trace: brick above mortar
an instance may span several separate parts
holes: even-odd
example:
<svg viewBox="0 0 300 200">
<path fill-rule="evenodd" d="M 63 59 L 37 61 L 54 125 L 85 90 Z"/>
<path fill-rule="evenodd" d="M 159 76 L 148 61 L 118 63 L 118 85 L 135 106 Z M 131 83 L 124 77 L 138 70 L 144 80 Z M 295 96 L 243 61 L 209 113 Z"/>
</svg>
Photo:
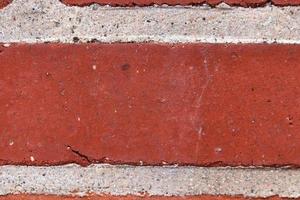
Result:
<svg viewBox="0 0 300 200">
<path fill-rule="evenodd" d="M 140 6 L 163 5 L 168 5 L 172 6 L 179 5 L 185 6 L 190 5 L 201 5 L 206 4 L 212 6 L 216 6 L 222 3 L 224 3 L 230 6 L 253 7 L 253 8 L 267 5 L 269 3 L 278 6 L 295 6 L 300 5 L 300 1 L 298 0 L 241 0 L 61 0 L 61 2 L 67 5 L 78 6 L 87 6 L 93 4 L 107 5 L 114 6 Z M 14 0 L 0 0 L 0 9 L 6 6 Z"/>
<path fill-rule="evenodd" d="M 156 4 L 157 5 L 184 5 L 182 6 L 189 5 L 200 5 L 207 4 L 211 6 L 216 6 L 222 3 L 224 3 L 230 6 L 254 7 L 259 7 L 264 6 L 268 4 L 271 4 L 279 6 L 289 6 L 293 5 L 295 6 L 300 5 L 300 0 L 60 0 L 64 3 L 68 5 L 86 6 L 89 5 L 96 3 L 103 5 L 120 6 L 147 6 Z"/>
<path fill-rule="evenodd" d="M 10 3 L 11 3 L 12 0 L 0 0 L 0 9 L 6 6 Z"/>
<path fill-rule="evenodd" d="M 241 0 L 224 0 L 226 1 L 218 0 L 117 0 L 113 1 L 109 0 L 62 0 L 62 2 L 68 5 L 86 6 L 91 4 L 96 3 L 103 5 L 120 6 L 147 6 L 156 4 L 157 5 L 171 5 L 169 6 L 180 5 L 184 6 L 189 5 L 200 5 L 207 4 L 211 6 L 215 6 L 218 5 L 223 2 L 231 6 L 236 6 L 251 7 L 262 6 L 266 4 L 268 2 L 265 0 L 247 0 L 249 1 Z"/>
<path fill-rule="evenodd" d="M 106 5 L 113 6 L 141 6 L 164 5 L 174 6 L 177 5 L 185 6 L 194 5 L 194 6 L 199 5 L 208 5 L 214 7 L 219 5 L 223 3 L 227 4 L 228 6 L 249 7 L 255 8 L 256 7 L 262 7 L 267 5 L 284 6 L 296 6 L 300 5 L 300 0 L 59 0 L 63 3 L 70 6 L 88 6 L 94 4 Z M 14 0 L 0 0 L 0 9 L 10 4 Z"/>
<path fill-rule="evenodd" d="M 168 197 L 160 196 L 156 197 L 152 197 L 130 196 L 102 196 L 92 195 L 84 197 L 66 196 L 41 195 L 8 195 L 6 196 L 0 196 L 0 200 L 288 200 L 288 198 L 273 197 L 265 198 L 250 198 L 223 196 L 210 196 L 206 195 L 198 196 L 188 196 Z"/>
<path fill-rule="evenodd" d="M 185 6 L 190 5 L 201 5 L 206 4 L 214 7 L 222 3 L 224 3 L 230 6 L 253 7 L 253 8 L 258 7 L 264 6 L 268 4 L 272 4 L 278 6 L 295 6 L 300 5 L 300 1 L 298 0 L 242 0 L 61 0 L 61 2 L 67 5 L 83 6 L 87 6 L 93 4 L 107 5 L 114 6 L 140 6 L 163 5 L 168 5 L 172 6 L 179 5 Z M 0 0 L 0 9 L 8 5 L 13 0 Z"/>
</svg>

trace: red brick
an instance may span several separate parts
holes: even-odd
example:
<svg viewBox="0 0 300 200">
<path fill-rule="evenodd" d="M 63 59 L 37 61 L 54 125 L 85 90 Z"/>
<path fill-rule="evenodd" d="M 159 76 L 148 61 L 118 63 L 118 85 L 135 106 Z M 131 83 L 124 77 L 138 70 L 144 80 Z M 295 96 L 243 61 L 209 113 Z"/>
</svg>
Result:
<svg viewBox="0 0 300 200">
<path fill-rule="evenodd" d="M 273 4 L 277 5 L 278 6 L 296 6 L 300 5 L 300 0 L 272 0 Z"/>
<path fill-rule="evenodd" d="M 113 0 L 115 1 L 109 0 L 60 0 L 64 3 L 68 5 L 86 6 L 95 3 L 105 5 L 107 4 L 113 6 L 131 6 L 135 5 L 144 6 L 155 4 L 162 5 L 162 4 L 175 5 L 189 5 L 200 4 L 200 5 L 205 3 L 214 6 L 222 2 L 224 2 L 228 4 L 229 5 L 235 6 L 252 7 L 263 5 L 268 2 L 267 1 L 267 0 L 218 0 Z"/>
<path fill-rule="evenodd" d="M 0 196 L 0 200 L 247 200 L 251 199 L 256 200 L 281 200 L 285 198 L 276 197 L 266 198 L 246 198 L 240 197 L 218 196 L 210 196 L 206 195 L 202 196 L 188 196 L 184 197 L 180 196 L 176 197 L 165 197 L 161 196 L 157 197 L 153 196 L 151 197 L 129 196 L 97 196 L 77 197 L 59 196 L 27 195 L 11 195 L 7 196 Z"/>
<path fill-rule="evenodd" d="M 11 3 L 12 0 L 0 0 L 0 9 L 6 6 L 10 3 Z"/>
<path fill-rule="evenodd" d="M 145 164 L 158 165 L 164 162 L 183 165 L 220 166 L 228 165 L 233 166 L 244 165 L 282 166 L 287 165 L 300 166 L 300 45 L 238 45 L 216 44 L 180 44 L 176 45 L 158 44 L 42 44 L 25 45 L 20 44 L 0 49 L 0 164 L 9 164 L 50 165 L 74 162 L 81 164 L 100 162 L 117 163 Z"/>
</svg>

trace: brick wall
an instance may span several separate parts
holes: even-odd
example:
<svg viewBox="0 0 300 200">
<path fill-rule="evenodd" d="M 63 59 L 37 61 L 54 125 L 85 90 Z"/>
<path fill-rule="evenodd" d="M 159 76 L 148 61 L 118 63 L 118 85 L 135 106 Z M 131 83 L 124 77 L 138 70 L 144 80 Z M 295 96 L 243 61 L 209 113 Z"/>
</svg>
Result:
<svg viewBox="0 0 300 200">
<path fill-rule="evenodd" d="M 0 200 L 26 199 L 61 200 L 67 199 L 176 200 L 231 200 L 268 198 L 272 200 L 300 197 L 300 127 L 298 121 L 300 117 L 300 56 L 300 28 L 299 24 L 300 16 L 296 1 L 209 1 L 130 1 L 48 0 L 0 1 L 0 95 Z"/>
</svg>

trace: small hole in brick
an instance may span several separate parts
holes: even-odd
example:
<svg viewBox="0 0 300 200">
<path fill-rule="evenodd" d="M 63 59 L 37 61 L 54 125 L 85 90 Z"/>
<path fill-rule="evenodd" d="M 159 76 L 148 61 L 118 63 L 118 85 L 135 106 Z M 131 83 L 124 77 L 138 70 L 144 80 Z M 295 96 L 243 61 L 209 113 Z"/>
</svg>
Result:
<svg viewBox="0 0 300 200">
<path fill-rule="evenodd" d="M 288 123 L 291 127 L 293 124 L 293 117 L 289 115 L 287 118 L 288 122 Z"/>
<path fill-rule="evenodd" d="M 129 69 L 130 67 L 130 65 L 126 63 L 127 64 L 123 64 L 121 67 L 122 70 L 125 71 Z"/>
</svg>

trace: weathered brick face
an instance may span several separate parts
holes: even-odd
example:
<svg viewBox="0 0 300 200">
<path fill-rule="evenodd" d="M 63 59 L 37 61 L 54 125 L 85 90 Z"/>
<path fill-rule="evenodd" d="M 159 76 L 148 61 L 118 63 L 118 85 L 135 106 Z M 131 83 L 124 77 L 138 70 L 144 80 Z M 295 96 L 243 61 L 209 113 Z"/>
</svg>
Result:
<svg viewBox="0 0 300 200">
<path fill-rule="evenodd" d="M 1 87 L 1 133 L 0 150 L 1 164 L 57 164 L 75 162 L 82 164 L 97 162 L 143 164 L 159 165 L 163 163 L 186 165 L 215 166 L 235 166 L 264 165 L 269 166 L 300 165 L 299 153 L 300 149 L 299 127 L 296 119 L 300 117 L 298 96 L 300 86 L 298 81 L 300 72 L 299 59 L 299 46 L 281 45 L 239 45 L 187 44 L 183 45 L 135 44 L 80 44 L 76 45 L 58 44 L 40 44 L 38 45 L 13 45 L 7 48 L 2 48 L 0 68 Z"/>
</svg>

